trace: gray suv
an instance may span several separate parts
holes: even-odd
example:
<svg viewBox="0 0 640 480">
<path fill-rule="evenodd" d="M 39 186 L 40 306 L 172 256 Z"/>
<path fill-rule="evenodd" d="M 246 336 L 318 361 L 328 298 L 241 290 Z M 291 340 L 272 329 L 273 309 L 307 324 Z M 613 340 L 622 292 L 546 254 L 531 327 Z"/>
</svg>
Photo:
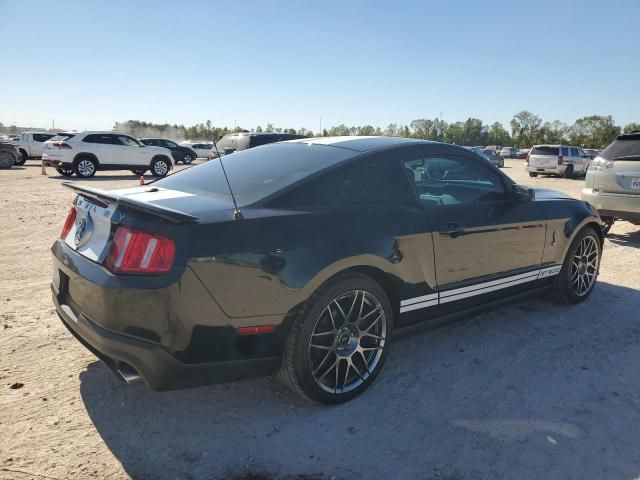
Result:
<svg viewBox="0 0 640 480">
<path fill-rule="evenodd" d="M 582 198 L 598 209 L 608 231 L 613 223 L 617 219 L 625 220 L 640 226 L 640 131 L 635 131 L 629 134 L 620 135 L 604 150 L 594 159 L 589 167 L 585 180 L 585 186 L 582 191 Z"/>
</svg>

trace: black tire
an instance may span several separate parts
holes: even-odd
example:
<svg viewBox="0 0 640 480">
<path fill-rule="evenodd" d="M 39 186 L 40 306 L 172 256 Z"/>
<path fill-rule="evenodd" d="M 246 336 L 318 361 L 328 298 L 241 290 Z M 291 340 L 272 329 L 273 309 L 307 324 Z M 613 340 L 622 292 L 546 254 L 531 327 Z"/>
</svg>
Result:
<svg viewBox="0 0 640 480">
<path fill-rule="evenodd" d="M 604 222 L 604 226 L 602 227 L 602 231 L 604 235 L 607 235 L 615 222 L 615 217 L 607 216 L 601 216 L 602 221 Z"/>
<path fill-rule="evenodd" d="M 382 368 L 391 342 L 393 330 L 393 314 L 387 295 L 380 285 L 369 277 L 355 273 L 345 273 L 337 276 L 319 288 L 300 310 L 291 328 L 283 351 L 280 377 L 294 392 L 306 399 L 325 404 L 339 404 L 354 398 L 368 388 Z M 352 320 L 357 316 L 360 321 L 347 321 L 338 313 L 347 308 L 346 317 Z M 364 306 L 357 313 L 352 309 L 356 303 Z M 313 336 L 315 342 L 326 342 L 323 346 L 311 345 Z M 323 331 L 328 326 L 321 326 L 322 322 L 329 322 L 330 332 Z M 335 305 L 342 301 L 343 310 L 338 310 Z M 326 370 L 319 379 L 313 376 Z M 313 333 L 317 327 L 322 333 Z M 337 387 L 342 379 L 342 388 Z M 371 330 L 377 333 L 372 337 Z M 369 350 L 361 352 L 362 348 Z"/>
<path fill-rule="evenodd" d="M 139 176 L 140 176 L 144 175 L 147 171 L 147 169 L 132 169 L 131 171 L 134 175 Z"/>
<path fill-rule="evenodd" d="M 171 163 L 168 159 L 164 158 L 159 158 L 153 160 L 151 164 L 151 173 L 156 177 L 163 177 L 167 175 L 171 169 Z"/>
<path fill-rule="evenodd" d="M 186 165 L 188 165 L 192 163 L 195 158 L 192 154 L 185 154 L 183 157 L 182 162 Z"/>
<path fill-rule="evenodd" d="M 77 176 L 84 178 L 89 178 L 94 176 L 97 170 L 97 163 L 94 159 L 90 157 L 85 156 L 79 158 L 75 160 L 74 165 L 74 170 Z"/>
<path fill-rule="evenodd" d="M 27 152 L 21 149 L 20 151 L 20 155 L 15 161 L 15 165 L 24 165 L 26 161 L 28 158 Z"/>
<path fill-rule="evenodd" d="M 72 176 L 74 173 L 74 169 L 70 168 L 60 167 L 62 168 L 56 168 L 56 170 L 59 174 L 63 176 L 68 177 Z"/>
<path fill-rule="evenodd" d="M 10 169 L 14 164 L 16 160 L 15 156 L 9 152 L 5 151 L 0 151 L 0 169 Z"/>
<path fill-rule="evenodd" d="M 573 165 L 568 165 L 564 173 L 564 178 L 573 178 L 573 172 L 574 168 Z"/>
<path fill-rule="evenodd" d="M 594 228 L 587 226 L 582 229 L 575 237 L 568 250 L 560 272 L 554 281 L 553 286 L 553 291 L 555 299 L 560 303 L 569 304 L 575 304 L 580 303 L 588 298 L 591 294 L 596 283 L 599 270 L 602 247 L 599 237 Z M 596 264 L 591 273 L 595 276 L 584 293 L 576 291 L 575 284 L 572 278 L 575 271 L 581 272 L 575 265 L 577 257 L 580 257 L 580 247 L 586 241 L 595 248 L 595 258 Z"/>
<path fill-rule="evenodd" d="M 538 173 L 536 172 L 529 172 L 529 176 L 532 177 L 537 177 L 538 175 Z"/>
</svg>

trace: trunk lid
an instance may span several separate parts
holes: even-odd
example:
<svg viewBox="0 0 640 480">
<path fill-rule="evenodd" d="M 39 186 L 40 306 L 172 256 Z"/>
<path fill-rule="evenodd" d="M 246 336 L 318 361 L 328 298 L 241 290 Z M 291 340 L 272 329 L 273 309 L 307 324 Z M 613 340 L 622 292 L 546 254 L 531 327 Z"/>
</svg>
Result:
<svg viewBox="0 0 640 480">
<path fill-rule="evenodd" d="M 97 263 L 103 263 L 108 253 L 111 240 L 118 225 L 128 225 L 133 218 L 143 219 L 147 225 L 144 229 L 154 233 L 161 222 L 168 222 L 172 224 L 188 224 L 197 223 L 202 220 L 199 214 L 205 214 L 207 221 L 233 219 L 233 207 L 229 202 L 205 197 L 182 191 L 149 186 L 145 186 L 107 191 L 68 183 L 63 184 L 79 193 L 73 203 L 77 211 L 75 222 L 63 240 L 70 247 L 81 255 Z"/>
</svg>

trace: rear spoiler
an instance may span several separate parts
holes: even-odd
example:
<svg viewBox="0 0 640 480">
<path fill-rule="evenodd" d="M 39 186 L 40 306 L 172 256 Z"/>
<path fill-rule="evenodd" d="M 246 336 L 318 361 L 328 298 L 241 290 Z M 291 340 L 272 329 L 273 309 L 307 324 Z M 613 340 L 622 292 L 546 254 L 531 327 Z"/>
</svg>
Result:
<svg viewBox="0 0 640 480">
<path fill-rule="evenodd" d="M 118 195 L 111 192 L 86 186 L 77 185 L 70 182 L 63 182 L 62 185 L 80 194 L 88 196 L 98 200 L 107 200 L 111 202 L 116 202 L 124 207 L 143 212 L 150 213 L 169 221 L 173 223 L 197 223 L 198 217 L 166 207 L 160 206 L 153 204 L 132 199 L 122 195 Z"/>
</svg>

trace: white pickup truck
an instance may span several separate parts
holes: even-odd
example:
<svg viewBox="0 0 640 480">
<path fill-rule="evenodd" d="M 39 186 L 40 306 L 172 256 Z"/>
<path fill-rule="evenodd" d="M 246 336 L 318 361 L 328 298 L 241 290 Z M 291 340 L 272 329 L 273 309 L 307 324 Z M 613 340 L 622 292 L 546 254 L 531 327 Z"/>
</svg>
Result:
<svg viewBox="0 0 640 480">
<path fill-rule="evenodd" d="M 43 146 L 44 142 L 52 138 L 58 134 L 50 132 L 22 132 L 16 146 L 21 156 L 16 163 L 17 165 L 21 165 L 25 163 L 28 158 L 41 158 L 43 153 Z"/>
</svg>

